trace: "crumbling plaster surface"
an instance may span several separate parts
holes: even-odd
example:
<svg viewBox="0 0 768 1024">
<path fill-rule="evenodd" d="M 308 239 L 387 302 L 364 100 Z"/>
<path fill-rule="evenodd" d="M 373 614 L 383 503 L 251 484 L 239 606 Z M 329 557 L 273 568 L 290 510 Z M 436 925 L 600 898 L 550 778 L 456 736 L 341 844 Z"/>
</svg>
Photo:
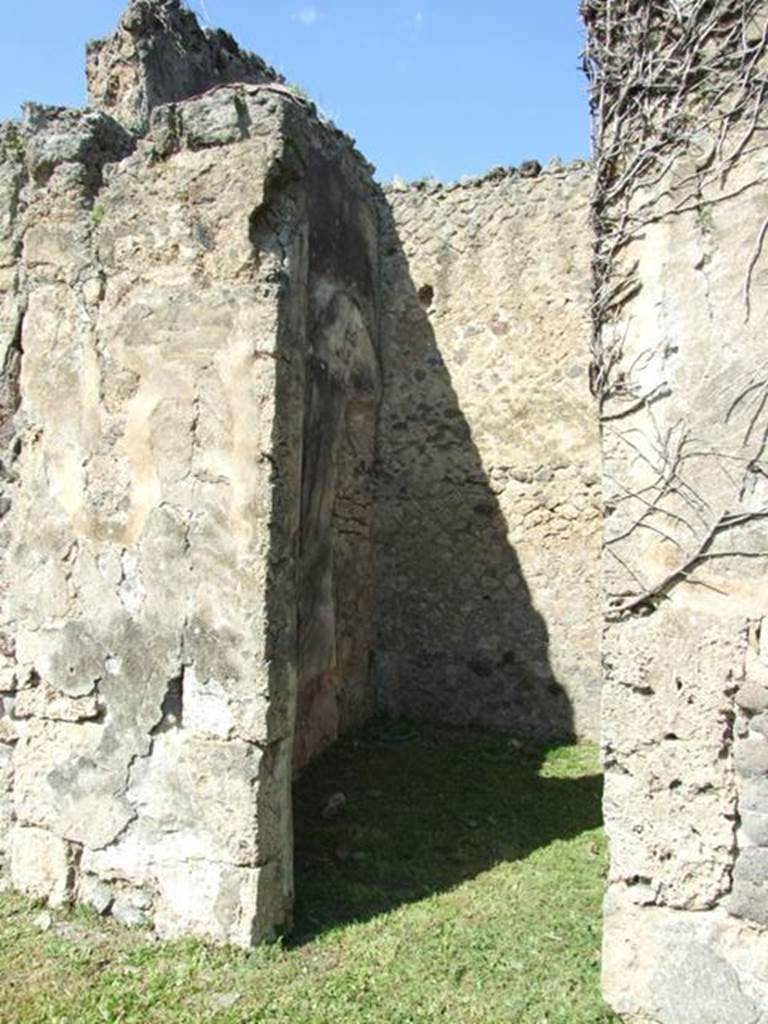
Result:
<svg viewBox="0 0 768 1024">
<path fill-rule="evenodd" d="M 15 660 L 2 684 L 16 734 L 11 879 L 19 889 L 58 900 L 76 895 L 86 900 L 109 884 L 118 914 L 152 911 L 160 932 L 193 931 L 245 944 L 289 911 L 290 883 L 286 794 L 290 779 L 290 680 L 281 706 L 274 698 L 268 588 L 276 586 L 267 558 L 274 504 L 296 485 L 286 464 L 285 488 L 270 483 L 280 348 L 279 293 L 250 241 L 248 212 L 266 204 L 268 179 L 281 157 L 279 109 L 253 102 L 252 133 L 225 158 L 197 134 L 212 110 L 239 135 L 235 95 L 217 94 L 183 108 L 158 111 L 154 129 L 132 154 L 105 151 L 101 179 L 96 181 L 88 143 L 107 117 L 31 108 L 26 122 L 29 181 L 24 196 L 22 263 L 26 306 L 21 334 L 23 423 L 10 552 L 15 576 L 8 611 L 16 636 Z M 78 133 L 87 141 L 73 156 L 57 147 Z M 197 146 L 168 127 L 186 120 Z M 281 911 L 263 906 L 262 893 L 285 904 Z"/>
<path fill-rule="evenodd" d="M 291 786 L 296 695 L 307 672 L 334 671 L 337 663 L 333 564 L 311 565 L 316 534 L 328 548 L 336 485 L 354 496 L 361 464 L 336 468 L 341 423 L 349 436 L 358 421 L 349 409 L 370 409 L 361 427 L 361 451 L 370 448 L 378 369 L 372 350 L 375 268 L 375 211 L 369 199 L 369 169 L 337 131 L 320 126 L 309 109 L 277 84 L 226 87 L 149 111 L 150 127 L 139 139 L 105 114 L 29 106 L 23 126 L 3 126 L 3 261 L 4 435 L 10 443 L 3 479 L 13 501 L 3 520 L 14 574 L 2 609 L 8 637 L 0 694 L 0 849 L 13 886 L 54 904 L 78 898 L 129 922 L 152 920 L 160 935 L 194 934 L 247 946 L 289 925 L 292 900 Z M 327 446 L 328 474 L 301 463 L 307 441 L 318 428 Z M 361 241 L 350 259 L 361 280 L 336 255 L 353 236 Z M 329 612 L 300 581 L 310 580 L 332 595 Z M 341 582 L 337 590 L 357 614 L 355 587 Z M 331 406 L 311 397 L 326 385 Z M 15 381 L 20 369 L 21 409 L 17 411 Z"/>
<path fill-rule="evenodd" d="M 376 681 L 381 702 L 390 713 L 465 723 L 543 737 L 574 735 L 597 738 L 599 727 L 599 632 L 600 473 L 597 416 L 588 381 L 591 172 L 579 162 L 528 177 L 501 169 L 469 184 L 387 188 L 383 238 L 383 354 L 385 382 L 379 425 L 376 506 Z"/>
<path fill-rule="evenodd" d="M 20 332 L 24 307 L 22 275 L 18 260 L 21 235 L 18 216 L 19 197 L 27 176 L 19 157 L 20 145 L 16 131 L 9 125 L 0 127 L 0 465 L 0 570 L 3 585 L 0 591 L 0 618 L 3 622 L 0 637 L 0 664 L 4 673 L 13 663 L 15 640 L 8 612 L 9 585 L 12 578 L 12 570 L 9 556 L 12 498 L 17 454 L 16 419 L 19 403 L 19 377 L 21 365 Z M 0 886 L 7 875 L 8 840 L 13 811 L 13 733 L 7 725 L 7 696 L 0 694 Z"/>
<path fill-rule="evenodd" d="M 748 140 L 748 124 L 764 124 L 764 89 L 757 80 L 747 123 L 706 105 L 716 85 L 734 101 L 749 78 L 723 69 L 741 45 L 764 47 L 766 13 L 749 4 L 754 20 L 718 55 L 719 38 L 738 25 L 720 3 L 705 10 L 691 7 L 655 30 L 658 46 L 687 32 L 691 54 L 709 17 L 703 72 L 677 79 L 677 62 L 654 64 L 671 69 L 671 114 L 661 100 L 651 113 L 616 121 L 610 113 L 616 95 L 625 96 L 646 53 L 621 41 L 599 52 L 594 97 L 603 96 L 596 205 L 598 255 L 596 285 L 597 330 L 593 378 L 601 395 L 605 523 L 603 569 L 605 631 L 602 729 L 605 771 L 605 820 L 611 853 L 604 936 L 603 984 L 610 1003 L 631 1021 L 765 1024 L 768 1004 L 768 791 L 767 668 L 764 626 L 768 594 L 766 567 L 765 361 L 768 309 L 765 255 L 758 242 L 764 224 L 768 157 L 760 130 Z M 599 2 L 587 5 L 591 38 L 598 48 L 616 14 Z M 660 120 L 682 110 L 686 119 L 665 134 L 654 135 Z M 629 3 L 622 12 L 626 23 L 643 12 Z M 764 69 L 764 57 L 752 49 L 751 67 Z M 688 82 L 704 83 L 704 94 L 686 92 Z M 637 154 L 658 152 L 645 169 Z M 622 159 L 615 159 L 615 140 L 623 140 Z"/>
<path fill-rule="evenodd" d="M 758 1021 L 757 1008 L 768 1002 L 768 980 L 757 965 L 768 956 L 766 931 L 742 926 L 727 911 L 768 925 L 767 799 L 768 744 L 761 717 L 767 701 L 768 664 L 762 632 L 768 593 L 763 561 L 764 527 L 749 515 L 767 507 L 762 464 L 763 439 L 748 428 L 756 409 L 751 401 L 730 410 L 764 349 L 768 313 L 763 272 L 756 279 L 750 323 L 744 324 L 743 285 L 746 264 L 764 209 L 765 190 L 748 188 L 742 195 L 708 208 L 704 225 L 695 211 L 651 228 L 626 257 L 638 256 L 642 290 L 626 309 L 623 367 L 643 366 L 644 388 L 662 384 L 668 396 L 606 425 L 603 436 L 607 515 L 605 571 L 607 613 L 663 580 L 694 553 L 713 525 L 725 515 L 745 515 L 744 522 L 715 537 L 706 560 L 693 566 L 663 597 L 607 623 L 604 639 L 603 739 L 605 768 L 605 821 L 611 846 L 610 895 L 606 924 L 604 978 L 610 1000 L 625 1013 L 656 1004 L 662 1024 L 679 1024 L 689 989 L 713 972 L 721 941 L 730 951 L 742 943 L 751 949 L 757 975 L 749 983 L 757 1001 L 740 996 L 746 957 L 731 971 L 720 965 L 722 1000 L 753 1008 L 725 1020 Z M 633 946 L 637 964 L 650 963 L 659 947 L 642 944 L 646 932 L 667 921 L 694 973 L 688 983 L 659 982 L 659 971 L 645 975 L 648 990 L 632 981 L 610 951 Z M 667 514 L 648 524 L 664 534 L 634 527 L 657 496 L 658 472 L 681 454 L 675 493 L 662 501 Z M 643 906 L 705 912 L 717 920 L 717 943 L 695 937 L 708 927 L 694 915 L 655 914 L 639 929 Z M 768 164 L 755 160 L 729 179 L 729 191 L 765 175 Z"/>
<path fill-rule="evenodd" d="M 298 610 L 300 674 L 293 762 L 298 771 L 337 738 L 340 732 L 368 720 L 374 709 L 368 667 L 373 600 L 373 556 L 371 536 L 374 512 L 371 476 L 373 468 L 377 406 L 380 399 L 378 217 L 367 166 L 341 147 L 336 153 L 310 163 L 306 178 L 309 255 L 307 281 L 307 360 L 303 434 L 301 526 L 298 574 L 302 585 Z"/>
<path fill-rule="evenodd" d="M 246 947 L 289 926 L 292 900 L 291 778 L 347 729 L 376 710 L 481 725 L 542 739 L 597 735 L 597 621 L 598 475 L 594 406 L 586 385 L 589 296 L 588 167 L 494 172 L 473 184 L 380 191 L 354 145 L 268 69 L 222 33 L 203 33 L 177 0 L 132 0 L 114 36 L 89 47 L 90 110 L 27 106 L 23 123 L 0 126 L 0 536 L 5 586 L 0 595 L 0 878 L 52 904 L 80 900 L 129 923 L 151 921 L 161 935 L 193 934 Z"/>
</svg>

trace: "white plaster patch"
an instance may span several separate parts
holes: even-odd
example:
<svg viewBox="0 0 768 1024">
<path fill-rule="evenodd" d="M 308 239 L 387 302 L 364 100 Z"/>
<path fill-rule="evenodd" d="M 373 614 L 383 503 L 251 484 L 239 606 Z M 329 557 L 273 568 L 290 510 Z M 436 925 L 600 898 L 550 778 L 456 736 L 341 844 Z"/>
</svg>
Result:
<svg viewBox="0 0 768 1024">
<path fill-rule="evenodd" d="M 229 738 L 233 728 L 233 718 L 226 691 L 220 682 L 214 679 L 198 679 L 194 666 L 187 666 L 184 672 L 183 692 L 184 696 L 184 727 L 201 735 L 224 739 Z"/>
<path fill-rule="evenodd" d="M 145 600 L 146 592 L 141 578 L 137 556 L 124 550 L 121 556 L 122 578 L 118 587 L 118 593 L 121 601 L 128 612 L 133 615 L 138 614 Z"/>
</svg>

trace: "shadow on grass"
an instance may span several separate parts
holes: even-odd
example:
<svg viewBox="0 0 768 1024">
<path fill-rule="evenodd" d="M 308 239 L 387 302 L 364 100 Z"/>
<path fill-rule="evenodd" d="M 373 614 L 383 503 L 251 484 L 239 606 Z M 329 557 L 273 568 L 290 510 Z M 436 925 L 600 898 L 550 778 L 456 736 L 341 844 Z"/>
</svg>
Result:
<svg viewBox="0 0 768 1024">
<path fill-rule="evenodd" d="M 517 860 L 557 839 L 566 839 L 601 826 L 601 775 L 592 774 L 574 778 L 544 777 L 539 773 L 547 748 L 522 747 L 506 738 L 463 729 L 380 722 L 340 741 L 298 782 L 294 798 L 296 907 L 292 945 L 300 945 L 334 926 L 364 920 L 450 888 L 502 862 Z M 326 821 L 321 813 L 330 795 L 343 792 L 348 802 L 339 816 Z"/>
</svg>

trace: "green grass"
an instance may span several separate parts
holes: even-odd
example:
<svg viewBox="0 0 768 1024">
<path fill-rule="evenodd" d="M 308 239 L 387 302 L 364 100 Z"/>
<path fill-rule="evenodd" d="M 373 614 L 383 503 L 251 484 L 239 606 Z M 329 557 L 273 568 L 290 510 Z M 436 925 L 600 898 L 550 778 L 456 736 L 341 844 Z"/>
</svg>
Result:
<svg viewBox="0 0 768 1024">
<path fill-rule="evenodd" d="M 146 933 L 124 931 L 81 910 L 55 915 L 52 929 L 41 933 L 33 922 L 39 911 L 15 895 L 0 894 L 0 1024 L 332 1024 L 605 1024 L 617 1020 L 603 1005 L 598 990 L 600 908 L 605 862 L 596 753 L 590 746 L 573 746 L 544 751 L 521 749 L 501 738 L 448 729 L 375 725 L 338 744 L 302 778 L 296 793 L 296 929 L 286 942 L 248 954 L 206 947 L 198 942 L 152 943 Z M 326 822 L 319 812 L 334 792 L 344 792 L 348 804 L 338 818 Z"/>
</svg>

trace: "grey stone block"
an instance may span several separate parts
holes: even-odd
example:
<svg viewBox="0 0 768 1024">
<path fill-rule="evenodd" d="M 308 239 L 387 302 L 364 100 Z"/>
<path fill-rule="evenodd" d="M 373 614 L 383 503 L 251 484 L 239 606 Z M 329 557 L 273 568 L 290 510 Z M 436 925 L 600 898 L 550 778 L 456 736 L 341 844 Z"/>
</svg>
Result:
<svg viewBox="0 0 768 1024">
<path fill-rule="evenodd" d="M 736 881 L 731 895 L 728 902 L 728 911 L 732 916 L 751 921 L 764 926 L 768 926 L 768 886 L 748 881 Z"/>
<path fill-rule="evenodd" d="M 759 846 L 768 846 L 768 814 L 763 814 L 755 812 L 743 811 L 741 814 L 741 827 L 745 837 L 749 842 Z"/>
<path fill-rule="evenodd" d="M 660 1024 L 756 1024 L 759 1010 L 753 1001 L 742 991 L 737 973 L 727 962 L 699 943 L 691 942 L 670 950 L 661 968 L 652 978 L 651 987 L 659 1009 L 658 1018 Z"/>
<path fill-rule="evenodd" d="M 146 915 L 138 908 L 122 898 L 115 902 L 111 912 L 113 918 L 119 923 L 128 927 L 138 927 L 147 923 Z"/>
<path fill-rule="evenodd" d="M 755 683 L 749 682 L 740 688 L 736 695 L 736 703 L 744 710 L 755 714 L 768 710 L 768 690 Z"/>
<path fill-rule="evenodd" d="M 748 847 L 740 852 L 734 870 L 734 882 L 749 882 L 768 885 L 768 850 L 760 847 Z"/>
<path fill-rule="evenodd" d="M 768 740 L 759 735 L 751 735 L 747 738 L 737 741 L 735 748 L 735 764 L 737 772 L 743 777 L 747 778 L 763 776 L 768 774 Z"/>
<path fill-rule="evenodd" d="M 112 905 L 114 897 L 111 888 L 107 884 L 92 880 L 92 884 L 86 889 L 81 885 L 81 898 L 99 914 L 103 915 L 107 913 Z"/>
<path fill-rule="evenodd" d="M 764 777 L 755 777 L 744 781 L 739 787 L 739 806 L 742 813 L 746 811 L 758 813 L 768 813 L 768 779 Z"/>
</svg>

